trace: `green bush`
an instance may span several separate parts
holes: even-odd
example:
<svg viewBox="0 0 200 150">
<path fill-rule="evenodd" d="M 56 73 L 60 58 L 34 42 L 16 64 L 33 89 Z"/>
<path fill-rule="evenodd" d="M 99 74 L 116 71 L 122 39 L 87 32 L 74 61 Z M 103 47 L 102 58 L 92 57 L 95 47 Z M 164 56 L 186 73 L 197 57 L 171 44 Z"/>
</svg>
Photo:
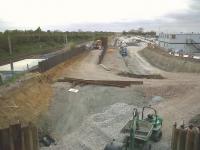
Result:
<svg viewBox="0 0 200 150">
<path fill-rule="evenodd" d="M 76 45 L 74 42 L 69 42 L 68 46 L 70 50 L 71 49 L 73 49 L 77 46 Z"/>
</svg>

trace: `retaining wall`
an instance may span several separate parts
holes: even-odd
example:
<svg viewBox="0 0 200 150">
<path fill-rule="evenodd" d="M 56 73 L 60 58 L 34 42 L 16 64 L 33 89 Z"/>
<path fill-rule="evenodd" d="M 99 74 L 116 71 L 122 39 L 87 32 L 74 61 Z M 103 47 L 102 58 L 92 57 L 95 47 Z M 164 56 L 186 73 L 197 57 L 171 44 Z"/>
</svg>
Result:
<svg viewBox="0 0 200 150">
<path fill-rule="evenodd" d="M 38 63 L 39 72 L 44 72 L 61 63 L 69 59 L 73 58 L 73 57 L 78 55 L 86 51 L 87 50 L 86 46 L 79 46 L 81 47 L 77 47 L 68 51 L 62 53 L 55 56 L 51 57 L 44 61 Z"/>
</svg>

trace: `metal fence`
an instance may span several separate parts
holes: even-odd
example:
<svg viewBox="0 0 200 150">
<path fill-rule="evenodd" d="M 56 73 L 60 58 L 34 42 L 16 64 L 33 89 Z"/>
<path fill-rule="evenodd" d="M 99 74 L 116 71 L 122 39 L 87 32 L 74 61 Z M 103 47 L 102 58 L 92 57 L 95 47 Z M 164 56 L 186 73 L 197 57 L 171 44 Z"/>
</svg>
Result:
<svg viewBox="0 0 200 150">
<path fill-rule="evenodd" d="M 39 150 L 38 132 L 36 127 L 31 124 L 27 125 L 29 126 L 22 127 L 21 124 L 17 124 L 13 125 L 9 125 L 11 126 L 5 129 L 0 129 L 0 150 Z"/>
<path fill-rule="evenodd" d="M 86 46 L 79 46 L 81 47 L 77 47 L 68 51 L 62 53 L 47 59 L 48 60 L 43 61 L 38 63 L 38 67 L 40 72 L 44 72 L 61 63 L 69 59 L 82 53 L 86 51 L 87 50 Z"/>
</svg>

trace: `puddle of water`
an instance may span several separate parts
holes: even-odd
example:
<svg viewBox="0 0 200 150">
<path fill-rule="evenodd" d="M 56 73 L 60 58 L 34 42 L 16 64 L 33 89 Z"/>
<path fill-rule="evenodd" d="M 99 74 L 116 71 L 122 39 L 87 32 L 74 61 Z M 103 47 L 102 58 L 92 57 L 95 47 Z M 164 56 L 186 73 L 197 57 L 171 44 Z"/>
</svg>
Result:
<svg viewBox="0 0 200 150">
<path fill-rule="evenodd" d="M 22 71 L 27 71 L 27 70 L 32 68 L 38 65 L 38 63 L 46 59 L 23 59 L 25 60 L 18 61 L 13 63 L 13 71 L 21 72 Z M 0 72 L 7 72 L 11 71 L 11 64 L 5 64 L 7 65 L 0 66 Z"/>
<path fill-rule="evenodd" d="M 0 66 L 0 78 L 1 78 L 0 80 L 3 80 L 0 82 L 4 81 L 3 82 L 13 77 L 14 75 L 22 73 L 28 71 L 28 70 L 38 66 L 38 63 L 46 59 L 25 59 L 20 61 L 14 62 L 13 63 L 13 72 L 12 69 L 11 64 L 7 64 L 2 66 Z"/>
</svg>

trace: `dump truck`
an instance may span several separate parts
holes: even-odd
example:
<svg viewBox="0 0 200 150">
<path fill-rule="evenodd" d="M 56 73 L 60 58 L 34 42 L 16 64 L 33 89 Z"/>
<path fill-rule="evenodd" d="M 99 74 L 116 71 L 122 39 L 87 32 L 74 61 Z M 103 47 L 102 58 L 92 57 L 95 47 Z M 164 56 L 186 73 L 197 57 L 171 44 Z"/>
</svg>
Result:
<svg viewBox="0 0 200 150">
<path fill-rule="evenodd" d="M 147 107 L 143 107 L 142 110 L 142 115 L 140 119 L 138 111 L 136 108 L 134 108 L 133 113 L 133 118 L 127 122 L 127 124 L 122 128 L 121 132 L 123 135 L 122 141 L 118 142 L 115 140 L 105 146 L 104 150 L 151 150 L 151 146 L 150 141 L 158 142 L 161 139 L 162 135 L 162 131 L 161 131 L 163 119 L 157 115 L 157 111 L 153 108 L 149 106 Z M 145 115 L 145 113 L 147 109 L 151 111 L 153 111 L 153 113 L 149 113 L 148 115 Z"/>
</svg>

